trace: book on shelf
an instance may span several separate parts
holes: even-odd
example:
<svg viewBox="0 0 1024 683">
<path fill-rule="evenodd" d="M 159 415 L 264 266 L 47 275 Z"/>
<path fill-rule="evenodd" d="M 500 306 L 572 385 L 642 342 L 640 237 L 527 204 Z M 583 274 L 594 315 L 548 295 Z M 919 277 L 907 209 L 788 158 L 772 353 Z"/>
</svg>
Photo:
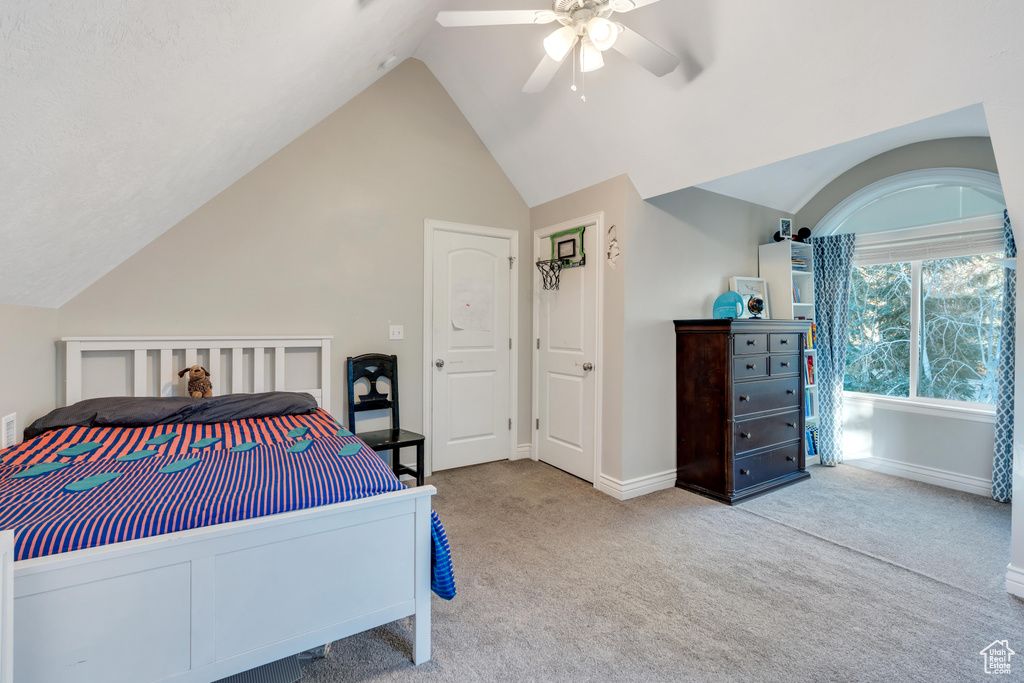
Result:
<svg viewBox="0 0 1024 683">
<path fill-rule="evenodd" d="M 805 385 L 815 385 L 814 364 L 814 356 L 808 355 L 806 358 L 806 366 Z"/>
<path fill-rule="evenodd" d="M 800 303 L 800 299 L 799 288 L 795 280 L 793 282 L 793 299 L 794 303 Z"/>
<path fill-rule="evenodd" d="M 816 345 L 816 324 L 812 321 L 808 327 L 808 331 L 805 336 L 805 349 L 814 349 Z"/>
<path fill-rule="evenodd" d="M 813 456 L 818 454 L 818 427 L 813 425 L 806 428 L 806 456 Z"/>
<path fill-rule="evenodd" d="M 805 418 L 813 418 L 816 414 L 816 407 L 815 403 L 816 397 L 814 392 L 811 387 L 805 387 Z"/>
</svg>

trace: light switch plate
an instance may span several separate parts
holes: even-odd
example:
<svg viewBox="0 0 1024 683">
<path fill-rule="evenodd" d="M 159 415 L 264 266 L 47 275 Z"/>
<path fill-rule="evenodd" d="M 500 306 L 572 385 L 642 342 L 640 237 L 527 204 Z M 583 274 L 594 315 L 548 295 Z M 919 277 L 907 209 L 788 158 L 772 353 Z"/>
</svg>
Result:
<svg viewBox="0 0 1024 683">
<path fill-rule="evenodd" d="M 389 325 L 389 340 L 404 340 L 404 326 L 400 325 Z"/>
</svg>

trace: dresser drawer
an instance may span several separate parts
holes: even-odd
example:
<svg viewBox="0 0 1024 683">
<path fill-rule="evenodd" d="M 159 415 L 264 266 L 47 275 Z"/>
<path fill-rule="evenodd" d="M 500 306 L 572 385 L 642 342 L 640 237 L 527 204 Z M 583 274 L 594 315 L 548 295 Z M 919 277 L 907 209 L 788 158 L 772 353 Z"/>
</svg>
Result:
<svg viewBox="0 0 1024 683">
<path fill-rule="evenodd" d="M 734 423 L 734 451 L 739 458 L 741 453 L 746 452 L 800 438 L 800 427 L 799 410 L 779 414 L 766 417 L 746 419 Z M 742 387 L 736 387 L 737 391 Z"/>
<path fill-rule="evenodd" d="M 768 351 L 768 335 L 764 334 L 736 334 L 734 337 L 734 355 L 763 354 Z"/>
<path fill-rule="evenodd" d="M 800 339 L 800 333 L 773 333 L 769 335 L 769 351 L 772 353 L 798 353 L 800 349 L 799 343 Z"/>
<path fill-rule="evenodd" d="M 800 357 L 795 355 L 791 356 L 782 356 L 772 355 L 770 359 L 769 367 L 771 376 L 778 376 L 795 375 L 799 374 L 800 366 Z"/>
<path fill-rule="evenodd" d="M 735 380 L 759 377 L 764 377 L 768 375 L 768 357 L 764 356 L 758 357 L 738 357 L 733 359 L 733 376 Z"/>
<path fill-rule="evenodd" d="M 799 408 L 800 402 L 799 390 L 800 386 L 799 376 L 786 379 L 769 380 L 745 383 L 735 387 L 733 394 L 733 414 L 737 416 L 754 413 L 785 408 Z"/>
<path fill-rule="evenodd" d="M 742 490 L 798 471 L 800 446 L 799 442 L 778 449 L 740 459 L 735 460 L 733 464 L 733 478 L 734 490 Z"/>
</svg>

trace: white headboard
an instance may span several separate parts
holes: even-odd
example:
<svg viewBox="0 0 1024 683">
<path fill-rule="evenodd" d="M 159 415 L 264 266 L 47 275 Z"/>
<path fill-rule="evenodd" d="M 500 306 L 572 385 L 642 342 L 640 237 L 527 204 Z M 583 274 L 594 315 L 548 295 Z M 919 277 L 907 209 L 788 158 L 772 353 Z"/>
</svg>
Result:
<svg viewBox="0 0 1024 683">
<path fill-rule="evenodd" d="M 222 383 L 227 393 L 247 393 L 248 387 L 242 386 L 244 356 L 251 354 L 251 384 L 253 393 L 285 389 L 286 371 L 285 354 L 288 349 L 317 349 L 319 365 L 319 387 L 306 387 L 293 389 L 313 394 L 322 410 L 330 411 L 331 336 L 317 336 L 187 337 L 65 337 L 61 339 L 65 347 L 64 366 L 64 405 L 70 405 L 82 399 L 83 381 L 83 355 L 92 352 L 123 352 L 131 354 L 132 371 L 127 394 L 133 396 L 174 396 L 177 388 L 188 380 L 179 379 L 177 372 L 196 363 L 200 352 L 205 352 L 209 363 L 208 369 L 216 381 L 220 379 L 223 353 L 228 355 L 231 370 L 229 382 Z M 156 356 L 157 374 L 156 386 L 150 389 L 148 359 L 151 352 Z M 271 354 L 273 378 L 265 377 L 265 354 Z M 184 364 L 174 368 L 174 357 L 181 358 L 183 353 Z"/>
</svg>

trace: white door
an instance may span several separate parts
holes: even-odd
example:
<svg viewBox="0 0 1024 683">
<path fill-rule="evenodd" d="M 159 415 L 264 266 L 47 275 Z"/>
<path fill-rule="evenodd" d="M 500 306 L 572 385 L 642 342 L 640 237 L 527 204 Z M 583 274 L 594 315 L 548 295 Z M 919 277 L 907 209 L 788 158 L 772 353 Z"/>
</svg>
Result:
<svg viewBox="0 0 1024 683">
<path fill-rule="evenodd" d="M 562 269 L 558 289 L 543 290 L 539 276 L 535 276 L 534 286 L 536 352 L 536 375 L 535 398 L 538 459 L 590 482 L 595 481 L 597 382 L 595 368 L 597 360 L 598 271 L 602 264 L 598 238 L 599 225 L 590 224 L 585 230 L 583 243 L 587 261 L 586 266 Z M 573 226 L 562 225 L 535 232 L 535 261 L 551 259 L 551 234 Z"/>
<path fill-rule="evenodd" d="M 433 359 L 431 452 L 433 471 L 509 458 L 512 444 L 510 387 L 511 375 L 511 296 L 510 239 L 438 230 L 433 233 L 432 338 Z"/>
</svg>

